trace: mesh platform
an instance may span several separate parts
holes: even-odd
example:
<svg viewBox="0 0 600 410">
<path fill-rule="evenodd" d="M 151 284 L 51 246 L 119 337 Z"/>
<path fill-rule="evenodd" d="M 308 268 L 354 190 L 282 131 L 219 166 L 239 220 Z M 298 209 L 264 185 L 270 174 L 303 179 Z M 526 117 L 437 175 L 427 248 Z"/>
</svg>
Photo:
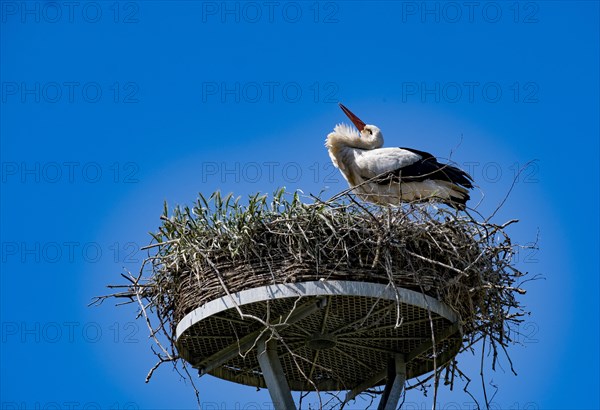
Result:
<svg viewBox="0 0 600 410">
<path fill-rule="evenodd" d="M 208 373 L 220 378 L 252 386 L 266 387 L 257 356 L 256 339 L 271 335 L 259 321 L 250 318 L 242 319 L 238 310 L 272 324 L 281 338 L 278 342 L 277 351 L 290 390 L 349 390 L 383 384 L 390 359 L 399 354 L 405 357 L 407 378 L 412 378 L 434 370 L 434 352 L 432 340 L 432 326 L 435 337 L 435 363 L 438 367 L 453 358 L 461 347 L 462 339 L 458 316 L 445 305 L 433 298 L 407 289 L 396 289 L 380 284 L 346 281 L 318 281 L 301 283 L 272 285 L 247 290 L 209 302 L 184 317 L 177 327 L 177 345 L 180 355 L 203 374 Z"/>
</svg>

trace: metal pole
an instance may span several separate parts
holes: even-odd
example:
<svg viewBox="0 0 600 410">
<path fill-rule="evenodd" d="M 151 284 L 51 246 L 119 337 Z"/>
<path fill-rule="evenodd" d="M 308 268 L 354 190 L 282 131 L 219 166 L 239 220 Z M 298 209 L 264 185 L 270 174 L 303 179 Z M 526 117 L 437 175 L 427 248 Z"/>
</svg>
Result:
<svg viewBox="0 0 600 410">
<path fill-rule="evenodd" d="M 378 407 L 378 410 L 394 410 L 396 409 L 401 396 L 406 378 L 406 366 L 403 355 L 397 354 L 394 358 L 393 363 L 390 367 L 390 373 L 386 384 L 385 389 Z"/>
<path fill-rule="evenodd" d="M 257 343 L 257 353 L 259 364 L 275 409 L 278 410 L 291 410 L 296 409 L 287 380 L 277 353 L 277 342 L 270 334 L 260 338 Z"/>
</svg>

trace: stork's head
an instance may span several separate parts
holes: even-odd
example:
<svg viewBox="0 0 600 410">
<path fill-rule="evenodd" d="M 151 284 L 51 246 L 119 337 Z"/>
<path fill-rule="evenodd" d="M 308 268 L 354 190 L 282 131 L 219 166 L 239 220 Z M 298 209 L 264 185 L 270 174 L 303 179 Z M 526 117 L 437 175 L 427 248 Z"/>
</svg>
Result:
<svg viewBox="0 0 600 410">
<path fill-rule="evenodd" d="M 383 136 L 381 131 L 378 127 L 374 125 L 366 124 L 347 108 L 339 102 L 340 107 L 352 122 L 356 126 L 360 133 L 361 144 L 368 148 L 372 149 L 381 147 L 383 144 Z"/>
</svg>

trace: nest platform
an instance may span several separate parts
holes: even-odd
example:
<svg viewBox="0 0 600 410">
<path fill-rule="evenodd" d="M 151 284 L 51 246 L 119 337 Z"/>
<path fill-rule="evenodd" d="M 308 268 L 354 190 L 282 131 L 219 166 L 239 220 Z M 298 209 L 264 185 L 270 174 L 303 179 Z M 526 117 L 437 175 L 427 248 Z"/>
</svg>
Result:
<svg viewBox="0 0 600 410">
<path fill-rule="evenodd" d="M 277 408 L 294 408 L 290 391 L 347 391 L 344 403 L 366 390 L 383 385 L 380 409 L 394 408 L 406 380 L 432 372 L 437 383 L 443 370 L 448 384 L 452 385 L 456 368 L 455 355 L 481 341 L 490 345 L 494 364 L 500 349 L 505 352 L 511 340 L 511 324 L 519 323 L 523 310 L 515 295 L 524 293 L 517 284 L 523 274 L 513 265 L 514 247 L 504 229 L 515 220 L 500 226 L 471 216 L 468 212 L 431 204 L 407 204 L 400 207 L 381 207 L 362 203 L 349 194 L 325 201 L 312 197 L 313 203 L 304 203 L 298 195 L 278 191 L 272 196 L 254 195 L 243 206 L 238 199 L 216 193 L 207 199 L 201 196 L 193 207 L 177 207 L 170 213 L 166 206 L 160 227 L 148 249 L 152 251 L 137 277 L 130 275 L 124 291 L 111 296 L 137 301 L 148 322 L 158 319 L 151 335 L 160 346 L 159 363 L 183 359 L 203 375 L 208 374 L 234 382 L 268 389 Z M 162 346 L 156 335 L 162 335 L 167 345 Z M 145 267 L 151 267 L 150 275 L 144 278 Z"/>
<path fill-rule="evenodd" d="M 322 390 L 348 390 L 357 393 L 385 382 L 390 358 L 401 355 L 406 367 L 406 378 L 410 379 L 435 370 L 434 360 L 438 366 L 448 362 L 460 349 L 462 338 L 458 315 L 438 300 L 411 290 L 364 282 L 342 281 L 315 281 L 273 285 L 246 290 L 208 302 L 184 317 L 177 326 L 177 345 L 181 356 L 203 374 L 208 373 L 227 380 L 258 387 L 268 387 L 258 357 L 262 353 L 257 347 L 257 340 L 263 339 L 276 341 L 277 356 L 290 389 L 299 391 Z M 254 320 L 241 320 L 238 309 L 247 314 L 269 321 L 271 329 Z M 432 341 L 432 325 L 436 342 L 435 353 Z"/>
</svg>

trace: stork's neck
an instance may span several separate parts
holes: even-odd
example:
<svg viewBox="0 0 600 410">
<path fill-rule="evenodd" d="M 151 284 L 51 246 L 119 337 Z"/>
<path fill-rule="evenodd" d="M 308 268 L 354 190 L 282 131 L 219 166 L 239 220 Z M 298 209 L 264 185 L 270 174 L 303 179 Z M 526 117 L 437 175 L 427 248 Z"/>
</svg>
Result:
<svg viewBox="0 0 600 410">
<path fill-rule="evenodd" d="M 347 135 L 332 133 L 328 137 L 326 143 L 327 148 L 331 149 L 336 150 L 347 148 L 365 149 L 366 150 L 375 148 L 368 144 L 359 137 L 351 137 Z"/>
<path fill-rule="evenodd" d="M 383 145 L 383 141 L 381 137 L 377 138 L 371 137 L 371 135 L 365 135 L 361 136 L 357 130 L 344 124 L 340 124 L 335 127 L 333 132 L 328 135 L 326 143 L 327 148 L 334 151 L 343 148 L 352 148 L 369 150 L 379 148 Z"/>
</svg>

